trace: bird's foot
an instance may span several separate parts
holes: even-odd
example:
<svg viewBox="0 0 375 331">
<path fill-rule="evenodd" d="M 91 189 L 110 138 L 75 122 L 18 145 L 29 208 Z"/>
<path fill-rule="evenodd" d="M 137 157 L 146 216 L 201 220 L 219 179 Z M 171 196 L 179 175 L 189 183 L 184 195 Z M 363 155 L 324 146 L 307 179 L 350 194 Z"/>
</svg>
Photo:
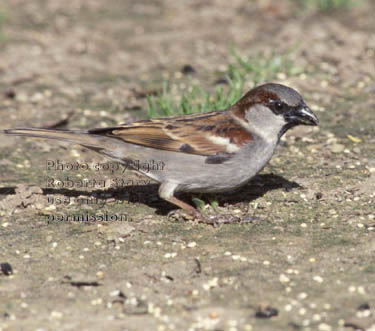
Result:
<svg viewBox="0 0 375 331">
<path fill-rule="evenodd" d="M 209 215 L 205 215 L 204 219 L 202 219 L 200 223 L 208 224 L 217 227 L 223 224 L 230 224 L 241 223 L 241 218 L 238 216 L 233 215 L 229 214 L 225 214 L 215 213 L 216 214 Z"/>
<path fill-rule="evenodd" d="M 192 214 L 192 213 L 182 209 L 176 209 L 178 210 L 173 210 L 168 213 L 167 215 L 168 219 L 171 219 L 177 221 L 183 220 L 184 221 L 193 221 L 198 217 L 200 217 L 200 214 Z"/>
<path fill-rule="evenodd" d="M 198 225 L 199 223 L 204 224 L 211 225 L 215 227 L 219 226 L 223 224 L 230 224 L 241 223 L 242 221 L 241 217 L 230 214 L 221 214 L 216 212 L 208 214 L 204 214 L 197 212 L 193 213 L 180 209 L 178 210 L 174 210 L 168 213 L 168 218 L 179 221 L 191 221 Z"/>
</svg>

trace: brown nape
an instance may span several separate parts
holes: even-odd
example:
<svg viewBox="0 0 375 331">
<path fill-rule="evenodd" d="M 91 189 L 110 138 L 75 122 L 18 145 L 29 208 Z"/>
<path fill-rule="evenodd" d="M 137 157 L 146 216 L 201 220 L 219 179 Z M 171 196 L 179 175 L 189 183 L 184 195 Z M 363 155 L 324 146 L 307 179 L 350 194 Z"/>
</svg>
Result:
<svg viewBox="0 0 375 331">
<path fill-rule="evenodd" d="M 248 92 L 235 104 L 231 108 L 234 114 L 238 117 L 244 120 L 246 112 L 250 107 L 256 104 L 268 104 L 270 100 L 274 100 L 278 99 L 278 94 L 268 91 L 261 87 L 252 89 Z"/>
<path fill-rule="evenodd" d="M 231 143 L 233 143 L 239 146 L 239 147 L 253 140 L 251 133 L 244 128 L 238 124 L 231 118 L 230 119 L 224 122 L 224 121 L 215 126 L 214 130 L 213 131 L 214 135 L 225 138 L 229 138 Z"/>
</svg>

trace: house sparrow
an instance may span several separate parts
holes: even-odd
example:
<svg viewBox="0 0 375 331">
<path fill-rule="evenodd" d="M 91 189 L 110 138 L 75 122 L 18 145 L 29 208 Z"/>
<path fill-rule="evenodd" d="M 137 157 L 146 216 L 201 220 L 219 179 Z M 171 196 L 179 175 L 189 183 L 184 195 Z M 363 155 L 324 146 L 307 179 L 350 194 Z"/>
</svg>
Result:
<svg viewBox="0 0 375 331">
<path fill-rule="evenodd" d="M 191 206 L 175 197 L 175 192 L 221 192 L 230 191 L 244 185 L 255 175 L 262 170 L 270 159 L 282 135 L 289 129 L 299 124 L 310 125 L 318 125 L 318 119 L 305 103 L 300 94 L 293 89 L 279 84 L 269 83 L 257 87 L 249 91 L 236 103 L 227 109 L 200 114 L 187 115 L 170 118 L 143 120 L 127 125 L 87 130 L 64 130 L 25 128 L 4 130 L 4 134 L 62 140 L 78 144 L 96 151 L 120 162 L 130 164 L 136 160 L 143 164 L 153 160 L 161 161 L 164 165 L 163 169 L 134 169 L 160 183 L 159 196 L 163 199 L 198 217 L 200 213 Z"/>
</svg>

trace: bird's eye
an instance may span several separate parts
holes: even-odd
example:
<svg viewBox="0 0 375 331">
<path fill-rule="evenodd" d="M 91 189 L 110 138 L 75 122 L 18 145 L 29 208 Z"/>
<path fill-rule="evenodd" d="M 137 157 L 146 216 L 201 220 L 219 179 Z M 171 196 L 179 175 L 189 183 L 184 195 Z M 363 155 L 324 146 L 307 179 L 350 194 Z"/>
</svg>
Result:
<svg viewBox="0 0 375 331">
<path fill-rule="evenodd" d="M 273 108 L 276 113 L 279 113 L 277 114 L 284 112 L 286 108 L 286 104 L 283 102 L 279 100 L 278 100 L 274 102 L 273 103 Z"/>
<path fill-rule="evenodd" d="M 283 108 L 284 104 L 281 102 L 276 102 L 275 106 L 276 108 L 276 109 L 281 111 Z"/>
</svg>

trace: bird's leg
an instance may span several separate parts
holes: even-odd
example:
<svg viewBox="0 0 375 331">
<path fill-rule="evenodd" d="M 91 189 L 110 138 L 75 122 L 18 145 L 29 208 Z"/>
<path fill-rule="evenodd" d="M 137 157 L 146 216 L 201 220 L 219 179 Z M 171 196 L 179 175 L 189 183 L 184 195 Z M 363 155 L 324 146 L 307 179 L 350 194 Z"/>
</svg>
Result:
<svg viewBox="0 0 375 331">
<path fill-rule="evenodd" d="M 160 185 L 159 190 L 159 196 L 163 199 L 183 209 L 196 218 L 202 217 L 201 216 L 200 212 L 188 204 L 178 199 L 174 196 L 174 192 L 177 186 L 178 185 L 170 182 L 165 182 Z"/>
<path fill-rule="evenodd" d="M 202 216 L 200 212 L 196 209 L 188 204 L 180 200 L 175 197 L 171 197 L 167 199 L 165 199 L 165 200 L 181 208 L 186 211 L 190 214 L 196 218 L 200 218 Z"/>
<path fill-rule="evenodd" d="M 217 226 L 221 224 L 233 223 L 236 222 L 236 223 L 240 221 L 239 217 L 231 215 L 216 215 L 214 216 L 202 215 L 199 211 L 188 204 L 178 199 L 174 196 L 174 192 L 177 186 L 178 185 L 173 183 L 167 182 L 162 183 L 159 189 L 159 196 L 163 199 L 181 208 L 188 213 L 193 216 L 193 217 L 197 223 L 203 223 L 208 224 L 213 226 Z"/>
</svg>

